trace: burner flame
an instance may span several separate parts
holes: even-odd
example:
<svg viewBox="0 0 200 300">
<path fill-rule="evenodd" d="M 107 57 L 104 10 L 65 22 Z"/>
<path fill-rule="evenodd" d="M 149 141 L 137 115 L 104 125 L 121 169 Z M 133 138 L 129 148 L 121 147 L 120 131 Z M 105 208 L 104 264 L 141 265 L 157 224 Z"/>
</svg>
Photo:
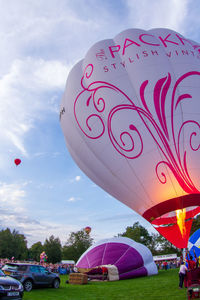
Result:
<svg viewBox="0 0 200 300">
<path fill-rule="evenodd" d="M 185 208 L 183 209 L 176 210 L 177 223 L 179 227 L 182 237 L 184 238 L 186 234 L 186 229 L 185 222 L 186 214 L 186 210 Z"/>
</svg>

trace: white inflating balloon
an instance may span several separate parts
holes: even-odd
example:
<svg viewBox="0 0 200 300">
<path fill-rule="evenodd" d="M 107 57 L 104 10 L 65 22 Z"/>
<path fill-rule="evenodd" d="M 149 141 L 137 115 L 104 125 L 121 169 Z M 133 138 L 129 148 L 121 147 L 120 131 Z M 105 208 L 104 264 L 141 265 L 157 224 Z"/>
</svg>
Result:
<svg viewBox="0 0 200 300">
<path fill-rule="evenodd" d="M 199 154 L 200 140 L 200 48 L 198 44 L 169 29 L 154 29 L 147 31 L 136 29 L 129 29 L 119 34 L 113 39 L 104 40 L 97 43 L 88 51 L 84 59 L 77 63 L 71 71 L 68 77 L 64 94 L 61 105 L 60 119 L 68 149 L 79 167 L 97 184 L 114 197 L 128 206 L 151 222 L 161 216 L 177 209 L 187 207 L 187 212 L 194 216 L 200 203 L 200 158 Z"/>
</svg>

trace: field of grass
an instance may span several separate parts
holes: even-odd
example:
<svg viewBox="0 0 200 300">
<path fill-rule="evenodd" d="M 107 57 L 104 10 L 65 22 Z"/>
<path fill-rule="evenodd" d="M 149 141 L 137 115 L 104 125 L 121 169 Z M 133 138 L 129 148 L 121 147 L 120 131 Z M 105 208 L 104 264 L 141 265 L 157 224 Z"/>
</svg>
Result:
<svg viewBox="0 0 200 300">
<path fill-rule="evenodd" d="M 159 271 L 159 274 L 154 276 L 111 282 L 90 282 L 84 285 L 76 285 L 66 284 L 65 281 L 69 278 L 66 276 L 61 274 L 61 285 L 59 289 L 47 288 L 34 289 L 30 292 L 25 292 L 23 300 L 109 300 L 115 299 L 118 300 L 145 300 L 143 299 L 154 300 L 160 299 L 162 300 L 187 299 L 187 292 L 186 288 L 180 289 L 178 287 L 179 280 L 178 277 L 178 269 L 172 269 L 167 271 L 163 270 Z"/>
</svg>

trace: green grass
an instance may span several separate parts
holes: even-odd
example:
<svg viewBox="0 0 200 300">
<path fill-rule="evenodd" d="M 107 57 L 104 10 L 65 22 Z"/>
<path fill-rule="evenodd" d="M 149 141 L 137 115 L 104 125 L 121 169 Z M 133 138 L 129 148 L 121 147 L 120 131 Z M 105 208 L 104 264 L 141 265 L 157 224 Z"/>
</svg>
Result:
<svg viewBox="0 0 200 300">
<path fill-rule="evenodd" d="M 47 288 L 34 289 L 30 292 L 25 292 L 23 300 L 93 300 L 110 300 L 114 299 L 131 300 L 142 300 L 146 299 L 150 300 L 165 299 L 170 300 L 177 299 L 187 299 L 187 292 L 186 288 L 180 289 L 178 287 L 179 280 L 178 277 L 178 269 L 174 269 L 170 270 L 161 270 L 158 275 L 154 276 L 137 278 L 133 279 L 111 282 L 90 282 L 84 285 L 76 285 L 66 284 L 67 276 L 61 275 L 61 285 L 59 289 Z"/>
</svg>

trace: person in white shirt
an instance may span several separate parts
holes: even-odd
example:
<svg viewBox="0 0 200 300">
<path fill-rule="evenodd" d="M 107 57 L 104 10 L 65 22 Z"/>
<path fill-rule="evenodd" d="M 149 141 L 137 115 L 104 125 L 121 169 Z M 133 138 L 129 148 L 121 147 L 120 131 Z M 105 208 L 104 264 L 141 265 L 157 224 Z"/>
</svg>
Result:
<svg viewBox="0 0 200 300">
<path fill-rule="evenodd" d="M 180 268 L 179 271 L 179 288 L 183 288 L 183 285 L 184 279 L 186 275 L 187 270 L 188 270 L 184 263 L 185 262 L 181 262 Z"/>
</svg>

